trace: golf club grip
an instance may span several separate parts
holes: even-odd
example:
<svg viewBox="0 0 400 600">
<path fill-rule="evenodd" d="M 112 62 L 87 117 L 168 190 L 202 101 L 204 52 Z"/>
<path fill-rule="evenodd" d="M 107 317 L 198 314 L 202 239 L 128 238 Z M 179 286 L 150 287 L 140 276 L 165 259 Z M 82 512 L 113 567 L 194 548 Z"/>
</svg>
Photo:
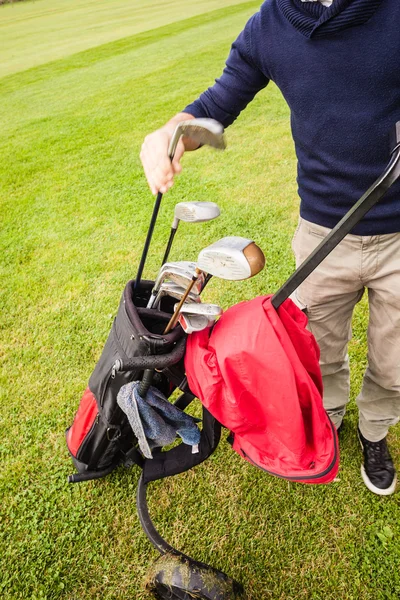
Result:
<svg viewBox="0 0 400 600">
<path fill-rule="evenodd" d="M 134 357 L 120 365 L 120 371 L 128 371 L 136 369 L 157 369 L 162 370 L 180 361 L 184 354 L 186 342 L 186 336 L 183 336 L 177 343 L 174 349 L 169 353 L 161 355 L 151 355 Z"/>
<path fill-rule="evenodd" d="M 320 243 L 315 250 L 311 253 L 277 292 L 273 296 L 271 300 L 272 305 L 276 309 L 290 296 L 353 228 L 370 209 L 379 201 L 389 188 L 400 177 L 400 146 L 398 146 L 392 154 L 391 159 L 383 173 Z"/>
</svg>

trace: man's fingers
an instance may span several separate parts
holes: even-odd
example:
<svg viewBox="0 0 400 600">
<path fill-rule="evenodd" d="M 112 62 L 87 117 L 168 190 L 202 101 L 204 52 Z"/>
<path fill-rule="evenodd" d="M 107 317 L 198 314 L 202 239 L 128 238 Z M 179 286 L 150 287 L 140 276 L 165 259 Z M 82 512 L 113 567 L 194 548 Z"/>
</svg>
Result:
<svg viewBox="0 0 400 600">
<path fill-rule="evenodd" d="M 158 190 L 153 178 L 152 174 L 151 165 L 149 165 L 149 162 L 146 156 L 141 152 L 140 156 L 142 163 L 144 171 L 148 184 L 153 195 L 157 194 Z"/>
<path fill-rule="evenodd" d="M 182 168 L 179 162 L 185 150 L 182 139 L 178 143 L 172 164 L 168 154 L 168 146 L 171 135 L 162 129 L 146 136 L 141 149 L 140 156 L 145 174 L 150 188 L 153 194 L 157 194 L 157 192 L 165 193 L 172 187 L 174 175 L 181 172 Z"/>
<path fill-rule="evenodd" d="M 178 143 L 172 163 L 172 167 L 174 174 L 179 174 L 182 170 L 182 166 L 180 163 L 180 161 L 185 151 L 185 147 L 183 143 L 182 138 Z"/>
</svg>

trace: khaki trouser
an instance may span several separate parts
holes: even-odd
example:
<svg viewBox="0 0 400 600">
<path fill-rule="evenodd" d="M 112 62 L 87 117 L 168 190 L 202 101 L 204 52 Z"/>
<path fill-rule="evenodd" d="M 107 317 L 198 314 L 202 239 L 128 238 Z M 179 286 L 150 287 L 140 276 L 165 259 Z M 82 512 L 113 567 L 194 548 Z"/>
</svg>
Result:
<svg viewBox="0 0 400 600">
<path fill-rule="evenodd" d="M 348 235 L 301 285 L 292 297 L 308 313 L 309 327 L 318 342 L 321 352 L 320 361 L 324 385 L 324 406 L 336 426 L 340 426 L 349 398 L 349 365 L 347 349 L 351 334 L 351 324 L 353 309 L 364 293 L 364 289 L 368 289 L 369 311 L 368 338 L 368 364 L 363 381 L 362 389 L 357 399 L 360 431 L 369 441 L 378 441 L 386 436 L 389 426 L 398 423 L 400 414 L 400 233 L 374 236 L 364 236 Z M 301 219 L 294 235 L 292 244 L 297 266 L 313 251 L 330 230 Z"/>
</svg>

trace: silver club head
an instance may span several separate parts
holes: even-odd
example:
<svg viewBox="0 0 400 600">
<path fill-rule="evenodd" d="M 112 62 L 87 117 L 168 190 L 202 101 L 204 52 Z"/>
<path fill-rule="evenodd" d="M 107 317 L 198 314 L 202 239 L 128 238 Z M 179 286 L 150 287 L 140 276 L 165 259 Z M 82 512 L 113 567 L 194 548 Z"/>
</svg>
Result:
<svg viewBox="0 0 400 600">
<path fill-rule="evenodd" d="M 213 202 L 181 202 L 176 204 L 174 212 L 174 219 L 172 227 L 176 229 L 179 221 L 188 222 L 204 222 L 212 220 L 220 216 L 220 210 L 217 204 Z"/>
<path fill-rule="evenodd" d="M 192 280 L 194 273 L 188 273 L 176 271 L 170 270 L 172 271 L 167 272 L 165 276 L 164 282 L 167 280 L 172 282 L 178 285 L 184 289 L 186 289 L 189 284 Z M 204 273 L 201 273 L 195 282 L 191 290 L 193 293 L 200 294 L 203 288 L 205 280 L 205 276 Z"/>
<path fill-rule="evenodd" d="M 201 315 L 194 315 L 184 314 L 181 312 L 178 320 L 184 331 L 188 334 L 203 330 L 212 325 L 215 322 Z"/>
<path fill-rule="evenodd" d="M 180 122 L 177 126 L 173 134 L 168 151 L 170 158 L 174 156 L 179 139 L 183 136 L 187 137 L 198 143 L 200 145 L 208 145 L 218 149 L 223 150 L 226 148 L 226 144 L 223 133 L 224 129 L 221 123 L 213 119 L 203 118 L 199 118 L 197 119 L 191 119 Z"/>
<path fill-rule="evenodd" d="M 185 291 L 185 289 L 178 285 L 171 283 L 166 282 L 161 285 L 159 290 L 153 301 L 152 306 L 148 306 L 148 308 L 157 308 L 163 296 L 169 296 L 181 300 L 182 297 Z M 187 298 L 186 301 L 190 303 L 200 303 L 201 301 L 199 295 L 195 293 L 190 293 Z"/>
<path fill-rule="evenodd" d="M 193 274 L 196 268 L 196 263 L 189 261 L 177 261 L 175 262 L 168 262 L 162 265 L 155 281 L 153 290 L 158 290 L 161 283 L 165 277 L 165 272 L 174 269 L 178 269 L 182 272 L 187 272 Z"/>
<path fill-rule="evenodd" d="M 187 315 L 201 315 L 211 319 L 214 319 L 219 316 L 223 315 L 223 310 L 219 305 L 213 304 L 200 303 L 198 304 L 184 304 L 181 308 L 181 313 Z M 176 304 L 174 308 L 174 312 L 176 310 L 178 305 Z"/>
<path fill-rule="evenodd" d="M 223 238 L 215 243 L 200 251 L 197 264 L 198 269 L 220 278 L 230 280 L 241 280 L 249 278 L 258 273 L 262 270 L 265 264 L 265 258 L 263 252 L 252 240 L 241 237 L 233 236 Z"/>
</svg>

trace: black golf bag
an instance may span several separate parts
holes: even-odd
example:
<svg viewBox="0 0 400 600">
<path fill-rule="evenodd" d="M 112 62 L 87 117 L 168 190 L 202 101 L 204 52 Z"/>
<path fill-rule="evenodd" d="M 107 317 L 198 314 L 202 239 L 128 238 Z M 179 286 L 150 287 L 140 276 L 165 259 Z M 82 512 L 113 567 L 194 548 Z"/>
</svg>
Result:
<svg viewBox="0 0 400 600">
<path fill-rule="evenodd" d="M 175 389 L 179 388 L 182 392 L 175 402 L 178 408 L 185 409 L 194 398 L 187 386 L 182 360 L 185 350 L 186 336 L 179 326 L 167 334 L 162 334 L 170 318 L 174 300 L 167 297 L 163 299 L 162 310 L 145 309 L 153 283 L 146 281 L 142 282 L 138 291 L 134 292 L 134 281 L 130 281 L 125 287 L 115 320 L 101 356 L 89 380 L 89 384 L 83 395 L 73 423 L 66 431 L 67 445 L 78 473 L 70 476 L 70 483 L 104 477 L 122 463 L 126 466 L 137 464 L 145 469 L 147 481 L 185 471 L 208 457 L 217 446 L 220 434 L 220 426 L 204 408 L 202 434 L 198 454 L 192 454 L 189 446 L 181 445 L 165 453 L 155 450 L 151 461 L 145 461 L 138 448 L 137 441 L 126 416 L 117 403 L 117 395 L 122 386 L 129 382 L 141 379 L 145 369 L 157 370 L 154 374 L 152 384 L 168 398 Z"/>
</svg>

